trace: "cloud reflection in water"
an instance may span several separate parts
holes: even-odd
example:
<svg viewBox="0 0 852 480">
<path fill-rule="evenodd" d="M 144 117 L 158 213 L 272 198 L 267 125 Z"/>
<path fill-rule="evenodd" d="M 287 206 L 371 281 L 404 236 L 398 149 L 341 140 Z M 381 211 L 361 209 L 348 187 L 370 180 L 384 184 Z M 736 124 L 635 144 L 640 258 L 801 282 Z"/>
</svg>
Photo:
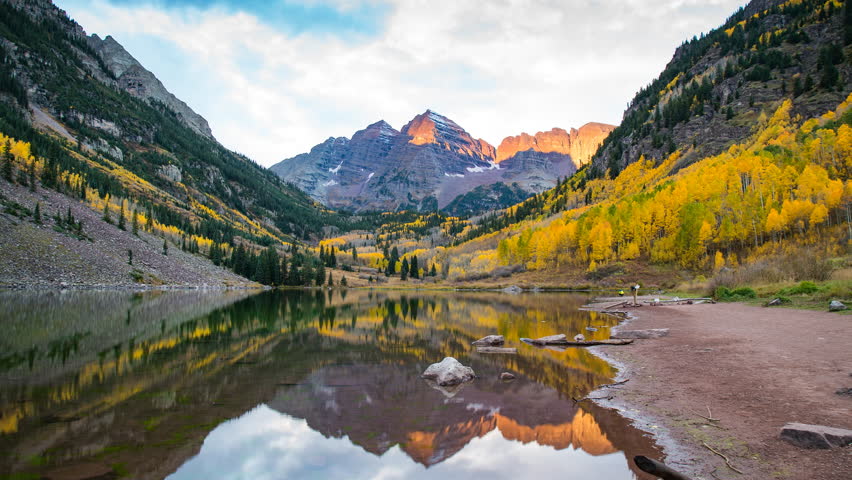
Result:
<svg viewBox="0 0 852 480">
<path fill-rule="evenodd" d="M 471 441 L 460 451 L 446 460 L 428 469 L 413 460 L 396 445 L 380 456 L 376 456 L 351 443 L 348 438 L 327 438 L 310 428 L 306 421 L 279 413 L 263 404 L 238 418 L 224 423 L 211 432 L 204 443 L 199 454 L 187 462 L 167 479 L 174 480 L 189 480 L 203 478 L 264 480 L 269 479 L 315 479 L 335 478 L 358 479 L 415 479 L 438 478 L 445 480 L 479 478 L 550 478 L 556 475 L 573 474 L 580 478 L 633 478 L 621 452 L 596 457 L 572 448 L 560 450 L 534 443 L 525 444 L 505 439 L 499 431 L 495 430 Z"/>
</svg>

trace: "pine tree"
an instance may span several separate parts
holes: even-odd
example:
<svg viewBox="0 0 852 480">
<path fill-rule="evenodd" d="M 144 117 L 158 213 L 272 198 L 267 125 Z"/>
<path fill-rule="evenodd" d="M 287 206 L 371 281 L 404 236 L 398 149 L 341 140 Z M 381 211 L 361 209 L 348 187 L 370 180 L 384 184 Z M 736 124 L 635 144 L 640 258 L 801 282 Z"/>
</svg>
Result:
<svg viewBox="0 0 852 480">
<path fill-rule="evenodd" d="M 40 206 L 40 202 L 37 202 L 35 206 L 34 212 L 33 217 L 34 215 L 34 220 L 36 224 L 42 224 L 42 219 Z"/>
<path fill-rule="evenodd" d="M 167 256 L 168 254 L 168 246 L 167 239 L 164 238 L 163 245 L 162 249 L 163 255 Z"/>
<path fill-rule="evenodd" d="M 28 165 L 28 175 L 29 189 L 32 193 L 36 191 L 36 186 L 35 163 L 35 158 Z"/>
<path fill-rule="evenodd" d="M 433 263 L 431 267 L 430 274 L 431 277 L 436 277 L 437 275 L 435 264 Z"/>
<path fill-rule="evenodd" d="M 112 223 L 110 216 L 109 201 L 109 195 L 105 196 L 104 201 L 103 220 L 108 223 Z"/>
<path fill-rule="evenodd" d="M 328 274 L 327 284 L 329 287 L 333 287 L 334 285 L 334 283 L 331 270 Z"/>
<path fill-rule="evenodd" d="M 400 278 L 402 281 L 406 281 L 409 273 L 409 265 L 407 259 L 403 259 L 401 268 L 400 273 Z"/>
<path fill-rule="evenodd" d="M 340 284 L 343 287 L 347 287 L 348 285 L 347 279 L 344 275 L 341 279 Z"/>
<path fill-rule="evenodd" d="M 149 233 L 153 231 L 153 210 L 151 206 L 149 204 L 148 208 L 146 222 L 146 229 L 147 229 Z"/>
<path fill-rule="evenodd" d="M 134 209 L 133 211 L 132 220 L 132 234 L 138 236 L 138 210 Z"/>
<path fill-rule="evenodd" d="M 124 199 L 120 200 L 120 210 L 118 222 L 118 228 L 122 230 L 126 230 L 125 210 L 124 205 Z"/>
<path fill-rule="evenodd" d="M 129 265 L 133 265 L 133 251 L 130 249 L 128 249 L 128 263 Z"/>
<path fill-rule="evenodd" d="M 352 250 L 352 255 L 353 261 L 357 261 L 358 257 L 357 255 L 357 251 L 355 247 L 353 245 Z"/>
<path fill-rule="evenodd" d="M 326 280 L 324 264 L 319 263 L 316 270 L 313 281 L 318 286 L 322 286 Z"/>
<path fill-rule="evenodd" d="M 11 143 L 9 139 L 7 139 L 3 146 L 3 161 L 2 172 L 5 179 L 10 182 L 13 182 L 13 164 L 14 156 L 11 150 Z"/>
<path fill-rule="evenodd" d="M 804 87 L 804 91 L 810 91 L 812 90 L 814 86 L 814 82 L 811 76 L 808 74 L 805 79 Z"/>
<path fill-rule="evenodd" d="M 852 44 L 852 1 L 846 0 L 844 7 L 844 42 L 846 46 Z"/>
<path fill-rule="evenodd" d="M 419 271 L 418 260 L 416 256 L 417 255 L 413 256 L 410 265 L 410 271 L 409 275 L 411 278 L 418 279 L 419 277 Z"/>
</svg>

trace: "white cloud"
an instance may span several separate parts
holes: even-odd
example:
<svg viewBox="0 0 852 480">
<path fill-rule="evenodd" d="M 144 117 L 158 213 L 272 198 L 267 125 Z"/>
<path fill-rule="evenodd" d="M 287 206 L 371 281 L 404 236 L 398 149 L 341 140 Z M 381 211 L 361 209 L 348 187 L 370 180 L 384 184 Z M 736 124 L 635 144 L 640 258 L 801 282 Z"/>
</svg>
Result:
<svg viewBox="0 0 852 480">
<path fill-rule="evenodd" d="M 251 15 L 215 9 L 207 10 L 116 6 L 105 0 L 75 4 L 76 0 L 60 2 L 90 32 L 113 35 L 172 91 L 208 119 L 219 141 L 267 165 L 308 150 L 329 136 L 347 136 L 382 117 L 397 128 L 426 107 L 447 115 L 475 135 L 497 145 L 504 136 L 559 127 L 577 127 L 589 121 L 618 122 L 625 105 L 637 90 L 652 80 L 671 58 L 674 48 L 687 38 L 718 25 L 743 2 L 739 0 L 625 0 L 461 1 L 411 0 L 394 3 L 381 30 L 375 37 L 337 36 L 326 33 L 285 34 Z M 161 50 L 170 46 L 186 60 L 180 66 L 161 62 Z M 357 9 L 363 2 L 352 0 L 324 0 L 342 11 Z"/>
</svg>

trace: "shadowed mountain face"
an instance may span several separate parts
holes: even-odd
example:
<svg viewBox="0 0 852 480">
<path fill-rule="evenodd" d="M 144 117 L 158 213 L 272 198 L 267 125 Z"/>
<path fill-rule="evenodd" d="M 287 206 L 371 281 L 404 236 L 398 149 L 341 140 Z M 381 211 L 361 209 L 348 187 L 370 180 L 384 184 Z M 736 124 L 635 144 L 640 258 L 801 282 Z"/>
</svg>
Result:
<svg viewBox="0 0 852 480">
<path fill-rule="evenodd" d="M 194 111 L 185 103 L 168 91 L 159 79 L 151 72 L 145 68 L 111 36 L 101 39 L 98 35 L 94 34 L 87 38 L 88 44 L 96 51 L 114 76 L 121 88 L 136 97 L 149 101 L 156 101 L 165 105 L 176 113 L 181 121 L 197 133 L 213 140 L 212 132 L 206 120 Z"/>
<path fill-rule="evenodd" d="M 0 298 L 13 311 L 33 311 L 8 326 L 0 367 L 0 475 L 52 476 L 57 469 L 87 464 L 122 465 L 130 478 L 329 478 L 346 470 L 346 478 L 375 478 L 375 471 L 388 469 L 411 473 L 404 478 L 514 478 L 533 469 L 565 468 L 587 478 L 604 470 L 608 479 L 634 478 L 627 457 L 656 448 L 614 412 L 571 400 L 610 380 L 615 370 L 583 349 L 549 350 L 522 345 L 518 338 L 581 331 L 591 324 L 601 327 L 590 336 L 603 338 L 615 319 L 576 310 L 585 298 L 571 295 L 427 294 L 319 292 L 269 292 L 247 297 L 248 293 L 174 292 L 163 293 L 89 292 L 63 296 L 43 293 L 21 294 Z M 477 379 L 454 390 L 440 390 L 419 377 L 427 365 L 446 356 L 454 356 L 477 372 Z M 477 354 L 469 344 L 488 333 L 501 333 L 520 353 L 510 356 Z M 46 335 L 38 322 L 48 314 L 59 328 Z M 502 371 L 515 372 L 517 380 L 505 383 L 497 379 Z"/>
<path fill-rule="evenodd" d="M 498 149 L 481 139 L 475 139 L 454 121 L 429 110 L 413 118 L 400 132 L 382 120 L 354 134 L 351 140 L 344 137 L 330 138 L 309 152 L 281 162 L 270 169 L 285 180 L 294 184 L 325 205 L 335 208 L 358 211 L 411 209 L 427 211 L 445 208 L 458 197 L 477 189 L 481 195 L 493 197 L 493 202 L 478 210 L 503 207 L 517 202 L 491 193 L 501 187 L 514 184 L 524 198 L 554 186 L 559 179 L 572 175 L 580 165 L 585 164 L 612 127 L 601 124 L 588 124 L 578 130 L 555 129 L 550 132 L 506 138 Z"/>
</svg>

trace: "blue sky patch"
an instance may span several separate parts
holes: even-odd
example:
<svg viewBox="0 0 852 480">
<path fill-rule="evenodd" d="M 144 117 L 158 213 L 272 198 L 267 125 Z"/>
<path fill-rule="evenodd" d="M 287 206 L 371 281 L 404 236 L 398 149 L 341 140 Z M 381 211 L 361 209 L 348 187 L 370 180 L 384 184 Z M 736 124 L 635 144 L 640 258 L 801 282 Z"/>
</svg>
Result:
<svg viewBox="0 0 852 480">
<path fill-rule="evenodd" d="M 284 33 L 294 35 L 305 33 L 329 33 L 341 35 L 352 34 L 372 36 L 378 34 L 390 9 L 388 4 L 364 4 L 348 9 L 340 9 L 335 6 L 318 2 L 307 5 L 291 0 L 164 0 L 110 0 L 113 5 L 134 6 L 153 6 L 167 9 L 194 8 L 204 10 L 214 8 L 222 9 L 228 12 L 244 12 L 255 16 L 263 22 Z"/>
</svg>

